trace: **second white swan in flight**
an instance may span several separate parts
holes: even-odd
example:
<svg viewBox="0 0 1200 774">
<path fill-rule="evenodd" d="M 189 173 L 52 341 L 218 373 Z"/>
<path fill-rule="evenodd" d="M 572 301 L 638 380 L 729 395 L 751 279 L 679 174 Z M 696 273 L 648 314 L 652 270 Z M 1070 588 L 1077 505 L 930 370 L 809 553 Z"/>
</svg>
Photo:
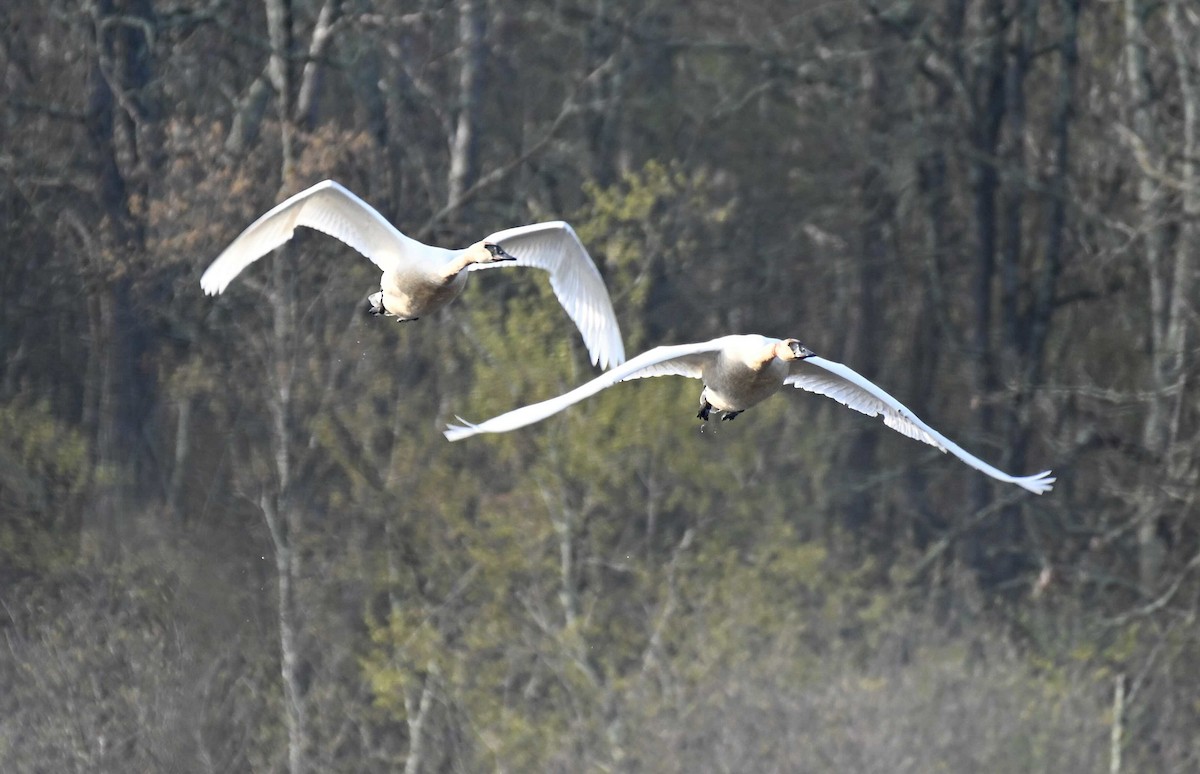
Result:
<svg viewBox="0 0 1200 774">
<path fill-rule="evenodd" d="M 370 259 L 383 271 L 379 291 L 369 297 L 369 313 L 393 315 L 402 321 L 427 316 L 456 298 L 465 288 L 468 272 L 503 265 L 535 267 L 547 271 L 557 298 L 580 331 L 593 363 L 605 368 L 625 362 L 621 335 L 607 290 L 597 268 L 569 223 L 556 221 L 520 226 L 495 232 L 465 249 L 448 249 L 426 245 L 401 233 L 371 206 L 335 181 L 325 180 L 287 199 L 254 222 L 218 256 L 201 277 L 201 286 L 208 295 L 220 294 L 244 268 L 291 239 L 297 226 L 306 226 L 338 239 Z"/>
<path fill-rule="evenodd" d="M 995 479 L 1018 485 L 1038 495 L 1050 490 L 1055 480 L 1050 471 L 1028 476 L 1012 476 L 973 456 L 925 423 L 891 395 L 845 365 L 816 356 L 796 339 L 778 339 L 757 335 L 730 335 L 705 342 L 654 348 L 560 396 L 520 408 L 477 424 L 450 425 L 443 433 L 452 441 L 483 433 L 507 432 L 541 420 L 607 388 L 625 380 L 674 374 L 704 380 L 698 417 L 708 421 L 711 412 L 723 413 L 722 419 L 730 419 L 789 385 L 829 397 L 868 416 L 882 415 L 885 424 L 905 435 L 951 453 L 970 466 Z"/>
</svg>

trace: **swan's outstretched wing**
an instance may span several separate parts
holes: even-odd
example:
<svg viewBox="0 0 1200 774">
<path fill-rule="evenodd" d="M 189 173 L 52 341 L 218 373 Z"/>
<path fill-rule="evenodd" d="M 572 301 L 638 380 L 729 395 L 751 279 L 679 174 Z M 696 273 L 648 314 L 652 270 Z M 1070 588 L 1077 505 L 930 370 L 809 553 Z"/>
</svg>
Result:
<svg viewBox="0 0 1200 774">
<path fill-rule="evenodd" d="M 1009 475 L 970 454 L 928 425 L 892 396 L 847 366 L 815 356 L 791 363 L 791 374 L 785 379 L 785 383 L 812 392 L 828 396 L 848 407 L 870 416 L 882 415 L 886 425 L 906 435 L 951 453 L 970 466 L 998 480 L 1016 484 L 1036 494 L 1040 494 L 1050 490 L 1055 479 L 1048 470 L 1035 475 L 1019 477 Z"/>
<path fill-rule="evenodd" d="M 451 442 L 477 434 L 507 432 L 542 420 L 578 402 L 622 381 L 653 376 L 676 375 L 700 378 L 703 363 L 721 349 L 725 342 L 722 337 L 708 342 L 658 347 L 641 354 L 567 393 L 538 403 L 522 407 L 477 424 L 465 423 L 461 425 L 449 425 L 444 434 Z"/>
<path fill-rule="evenodd" d="M 250 264 L 291 239 L 297 226 L 312 228 L 340 240 L 370 259 L 383 270 L 393 267 L 406 251 L 421 244 L 402 234 L 372 207 L 337 182 L 326 180 L 289 198 L 269 211 L 253 223 L 227 247 L 207 269 L 200 280 L 205 293 L 212 295 L 221 293 L 236 276 Z"/>
<path fill-rule="evenodd" d="M 594 364 L 607 368 L 624 363 L 625 355 L 621 334 L 605 284 L 593 261 L 570 225 L 561 220 L 506 229 L 489 235 L 485 240 L 499 245 L 517 260 L 511 262 L 477 263 L 470 266 L 471 270 L 513 265 L 539 268 L 549 272 L 551 286 L 564 309 L 578 327 Z"/>
</svg>

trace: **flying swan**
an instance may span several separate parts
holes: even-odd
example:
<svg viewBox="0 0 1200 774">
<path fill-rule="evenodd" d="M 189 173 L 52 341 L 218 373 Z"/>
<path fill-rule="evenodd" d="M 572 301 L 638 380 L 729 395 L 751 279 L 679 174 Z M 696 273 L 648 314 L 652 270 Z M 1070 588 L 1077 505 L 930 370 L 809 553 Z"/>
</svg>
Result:
<svg viewBox="0 0 1200 774">
<path fill-rule="evenodd" d="M 466 285 L 468 272 L 507 264 L 543 269 L 549 273 L 551 286 L 565 310 L 579 328 L 593 363 L 605 369 L 624 362 L 624 346 L 608 293 L 597 268 L 571 226 L 561 220 L 508 228 L 489 235 L 467 248 L 454 250 L 426 245 L 401 233 L 372 207 L 334 180 L 325 180 L 287 199 L 254 222 L 218 256 L 201 277 L 201 286 L 207 295 L 219 295 L 244 268 L 291 239 L 298 225 L 315 229 L 342 241 L 371 260 L 383 271 L 379 291 L 369 296 L 369 314 L 394 316 L 403 322 L 432 314 L 458 296 Z"/>
<path fill-rule="evenodd" d="M 816 356 L 796 339 L 778 339 L 757 335 L 729 335 L 705 342 L 654 348 L 560 396 L 517 409 L 477 424 L 451 425 L 443 432 L 451 442 L 477 434 L 507 432 L 539 421 L 624 380 L 674 374 L 704 380 L 698 417 L 707 422 L 711 412 L 723 413 L 722 420 L 729 420 L 788 385 L 827 396 L 868 416 L 882 415 L 885 424 L 905 435 L 951 453 L 970 466 L 1000 481 L 1016 484 L 1038 495 L 1050 490 L 1055 479 L 1048 470 L 1035 475 L 1020 477 L 1009 475 L 975 457 L 930 427 L 888 393 L 845 365 Z"/>
</svg>

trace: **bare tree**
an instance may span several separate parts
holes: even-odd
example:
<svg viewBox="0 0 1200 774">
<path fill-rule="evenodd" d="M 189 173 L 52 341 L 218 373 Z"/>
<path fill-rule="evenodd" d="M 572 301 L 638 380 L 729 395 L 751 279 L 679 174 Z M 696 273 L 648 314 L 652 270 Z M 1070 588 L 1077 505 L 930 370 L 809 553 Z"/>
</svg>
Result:
<svg viewBox="0 0 1200 774">
<path fill-rule="evenodd" d="M 1186 356 L 1195 287 L 1195 240 L 1182 237 L 1195 234 L 1194 216 L 1197 206 L 1195 163 L 1197 144 L 1197 111 L 1200 98 L 1194 79 L 1194 46 L 1187 43 L 1187 15 L 1177 2 L 1167 5 L 1184 119 L 1180 179 L 1185 216 L 1180 236 L 1171 242 L 1172 219 L 1168 210 L 1169 192 L 1163 173 L 1169 153 L 1153 111 L 1147 18 L 1151 7 L 1141 0 L 1124 1 L 1126 83 L 1128 87 L 1128 138 L 1141 168 L 1136 189 L 1140 219 L 1135 227 L 1148 278 L 1151 364 L 1147 415 L 1141 440 L 1147 452 L 1158 463 L 1148 468 L 1136 519 L 1139 583 L 1145 593 L 1151 593 L 1158 584 L 1165 550 L 1158 528 L 1165 509 L 1182 494 L 1180 488 L 1194 456 L 1179 439 L 1181 413 L 1185 404 Z"/>
<path fill-rule="evenodd" d="M 447 202 L 450 208 L 461 208 L 464 193 L 475 183 L 478 176 L 478 134 L 482 118 L 487 48 L 485 37 L 486 27 L 486 0 L 458 0 L 458 53 L 459 57 L 457 117 L 450 145 Z"/>
<path fill-rule="evenodd" d="M 292 397 L 297 341 L 296 277 L 286 258 L 286 247 L 271 261 L 272 277 L 265 294 L 272 313 L 266 374 L 269 391 L 267 403 L 270 414 L 270 444 L 274 465 L 274 484 L 260 496 L 259 504 L 271 536 L 276 567 L 280 665 L 288 742 L 287 759 L 289 774 L 304 774 L 308 768 L 311 743 L 305 694 L 300 677 L 304 657 L 300 651 L 302 624 L 296 586 L 301 576 L 300 555 L 296 544 L 299 527 L 299 504 L 294 497 L 294 427 Z M 286 193 L 293 183 L 297 153 L 295 117 L 293 113 L 293 80 L 292 55 L 294 44 L 291 0 L 265 0 L 271 50 L 267 69 L 275 90 L 282 155 L 280 195 Z"/>
<path fill-rule="evenodd" d="M 143 431 L 153 404 L 154 376 L 141 367 L 150 348 L 148 325 L 135 308 L 133 267 L 145 253 L 144 220 L 134 212 L 133 202 L 147 198 L 149 179 L 161 164 L 156 103 L 149 90 L 154 74 L 152 58 L 153 16 L 148 2 L 135 2 L 129 10 L 116 8 L 112 0 L 94 0 L 87 5 L 91 41 L 84 126 L 97 184 L 92 205 L 79 210 L 70 208 L 68 217 L 87 263 L 78 270 L 88 279 L 86 307 L 95 346 L 88 353 L 95 362 L 89 367 L 99 376 L 93 406 L 89 408 L 94 424 L 96 460 L 110 480 L 96 500 L 103 519 L 96 534 L 105 545 L 117 535 L 116 513 L 132 505 L 133 478 L 144 472 L 148 454 Z M 87 225 L 95 219 L 99 228 Z"/>
</svg>

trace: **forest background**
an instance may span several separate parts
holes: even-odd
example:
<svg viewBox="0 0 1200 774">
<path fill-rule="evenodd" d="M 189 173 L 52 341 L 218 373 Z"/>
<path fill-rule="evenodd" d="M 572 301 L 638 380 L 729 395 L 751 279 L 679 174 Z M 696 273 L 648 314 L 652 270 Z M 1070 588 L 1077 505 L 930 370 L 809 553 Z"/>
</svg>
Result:
<svg viewBox="0 0 1200 774">
<path fill-rule="evenodd" d="M 262 0 L 49 0 L 7 5 L 0 32 L 0 768 L 7 772 L 927 771 L 1190 772 L 1200 769 L 1200 531 L 1197 524 L 1197 266 L 1200 249 L 1200 9 L 1191 0 L 758 0 Z M 474 421 L 566 390 L 593 375 L 578 337 L 537 272 L 488 272 L 438 318 L 402 325 L 361 314 L 376 269 L 344 245 L 309 231 L 253 267 L 217 300 L 201 295 L 199 273 L 249 222 L 285 196 L 325 178 L 336 178 L 421 240 L 461 247 L 498 228 L 557 217 L 572 221 L 606 277 L 631 352 L 738 332 L 790 337 L 869 376 L 967 449 L 1017 475 L 1053 467 L 1059 484 L 1041 498 L 999 483 L 828 400 L 790 391 L 702 434 L 694 416 L 699 383 L 665 378 L 624 384 L 531 429 L 450 445 L 439 432 L 456 413 Z"/>
</svg>

